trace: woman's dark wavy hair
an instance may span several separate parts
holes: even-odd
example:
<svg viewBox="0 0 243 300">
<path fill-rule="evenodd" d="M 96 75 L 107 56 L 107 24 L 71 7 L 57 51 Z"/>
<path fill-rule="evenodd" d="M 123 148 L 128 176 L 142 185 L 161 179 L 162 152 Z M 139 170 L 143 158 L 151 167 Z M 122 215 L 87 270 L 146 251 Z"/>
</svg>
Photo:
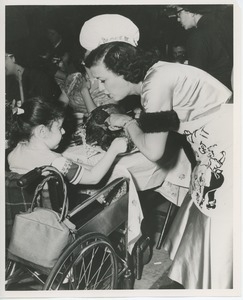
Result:
<svg viewBox="0 0 243 300">
<path fill-rule="evenodd" d="M 124 76 L 124 79 L 132 83 L 137 83 L 141 82 L 144 78 L 148 70 L 153 64 L 159 60 L 159 55 L 155 52 L 145 52 L 141 49 L 124 42 L 112 42 L 101 45 L 92 51 L 88 56 L 85 61 L 85 65 L 89 68 L 96 65 L 100 62 L 104 63 L 106 67 L 114 73 L 120 76 Z"/>
<path fill-rule="evenodd" d="M 10 131 L 10 147 L 12 148 L 16 146 L 20 141 L 29 141 L 32 135 L 33 130 L 36 126 L 41 125 L 45 125 L 50 129 L 54 121 L 64 118 L 65 114 L 65 108 L 62 102 L 50 102 L 45 99 L 41 97 L 33 97 L 23 103 L 21 107 L 25 112 L 21 114 L 14 114 L 13 119 L 14 120 Z"/>
</svg>

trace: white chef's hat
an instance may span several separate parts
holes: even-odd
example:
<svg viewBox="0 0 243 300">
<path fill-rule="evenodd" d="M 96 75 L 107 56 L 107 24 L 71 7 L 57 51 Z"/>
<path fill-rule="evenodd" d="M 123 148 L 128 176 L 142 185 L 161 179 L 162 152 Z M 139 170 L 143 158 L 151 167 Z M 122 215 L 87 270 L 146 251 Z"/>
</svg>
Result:
<svg viewBox="0 0 243 300">
<path fill-rule="evenodd" d="M 96 16 L 85 22 L 81 30 L 79 39 L 81 46 L 85 48 L 86 50 L 91 51 L 98 47 L 99 45 L 114 41 L 121 41 L 126 42 L 136 47 L 139 39 L 139 30 L 137 26 L 129 19 L 121 15 L 115 14 L 104 14 Z"/>
</svg>

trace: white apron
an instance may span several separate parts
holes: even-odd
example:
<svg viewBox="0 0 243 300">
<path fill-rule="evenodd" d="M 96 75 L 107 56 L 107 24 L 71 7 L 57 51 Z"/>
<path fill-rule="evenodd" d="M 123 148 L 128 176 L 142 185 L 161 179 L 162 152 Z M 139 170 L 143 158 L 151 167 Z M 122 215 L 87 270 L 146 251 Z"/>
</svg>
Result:
<svg viewBox="0 0 243 300">
<path fill-rule="evenodd" d="M 226 289 L 233 288 L 233 239 L 232 235 L 233 231 L 233 202 L 237 199 L 233 199 L 233 105 L 226 104 L 221 107 L 220 111 L 203 118 L 181 124 L 179 132 L 185 134 L 193 149 L 196 156 L 197 164 L 192 174 L 189 192 L 186 196 L 174 220 L 163 246 L 168 251 L 173 262 L 169 272 L 169 277 L 178 282 L 188 289 Z"/>
</svg>

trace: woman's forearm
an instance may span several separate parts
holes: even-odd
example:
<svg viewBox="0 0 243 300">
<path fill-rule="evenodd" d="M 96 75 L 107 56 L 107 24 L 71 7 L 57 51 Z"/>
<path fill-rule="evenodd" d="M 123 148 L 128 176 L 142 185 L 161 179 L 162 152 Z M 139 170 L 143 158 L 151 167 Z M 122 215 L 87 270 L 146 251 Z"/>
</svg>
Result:
<svg viewBox="0 0 243 300">
<path fill-rule="evenodd" d="M 168 133 L 166 132 L 154 133 L 144 133 L 136 122 L 129 122 L 131 123 L 126 126 L 125 125 L 125 129 L 136 146 L 144 156 L 145 156 L 150 160 L 152 161 L 156 161 L 160 159 L 163 155 L 167 138 Z"/>
</svg>

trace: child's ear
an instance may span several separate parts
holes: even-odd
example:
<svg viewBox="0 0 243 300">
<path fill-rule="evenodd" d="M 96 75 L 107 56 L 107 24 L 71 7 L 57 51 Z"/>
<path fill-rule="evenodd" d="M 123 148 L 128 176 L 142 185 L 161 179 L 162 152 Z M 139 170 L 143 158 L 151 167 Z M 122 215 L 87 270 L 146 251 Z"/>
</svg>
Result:
<svg viewBox="0 0 243 300">
<path fill-rule="evenodd" d="M 45 138 L 47 133 L 47 127 L 45 125 L 41 124 L 41 125 L 36 126 L 34 130 L 34 135 L 39 138 Z"/>
</svg>

